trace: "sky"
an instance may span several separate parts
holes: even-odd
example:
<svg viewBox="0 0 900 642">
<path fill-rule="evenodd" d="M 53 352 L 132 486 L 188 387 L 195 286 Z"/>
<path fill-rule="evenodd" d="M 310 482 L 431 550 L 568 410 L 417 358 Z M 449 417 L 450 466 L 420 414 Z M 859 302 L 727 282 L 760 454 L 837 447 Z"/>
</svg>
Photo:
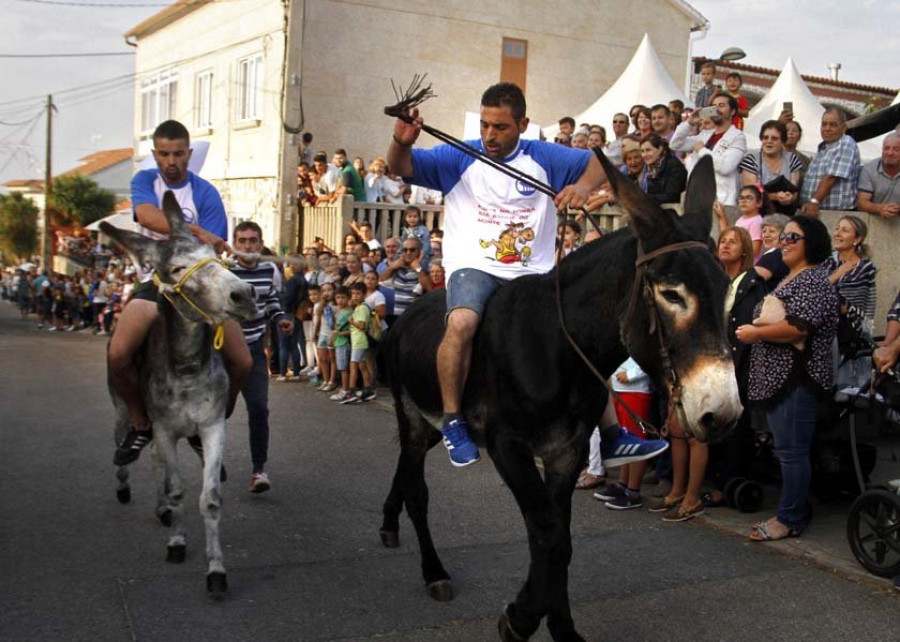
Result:
<svg viewBox="0 0 900 642">
<path fill-rule="evenodd" d="M 46 118 L 41 115 L 48 94 L 53 94 L 57 109 L 53 121 L 52 169 L 56 174 L 76 166 L 78 159 L 97 150 L 131 146 L 134 103 L 133 56 L 45 58 L 7 57 L 39 54 L 110 53 L 129 54 L 133 49 L 124 43 L 124 32 L 163 8 L 164 0 L 0 0 L 0 128 L 0 183 L 16 178 L 43 178 Z M 717 57 L 726 47 L 738 46 L 748 54 L 743 63 L 780 69 L 790 55 L 802 74 L 828 76 L 828 63 L 841 62 L 841 80 L 900 89 L 900 38 L 896 37 L 900 16 L 900 0 L 855 0 L 849 3 L 832 0 L 687 0 L 712 23 L 705 37 L 695 35 L 691 55 Z M 123 6 L 86 6 L 90 3 L 127 5 Z M 77 7 L 47 2 L 84 3 Z"/>
</svg>

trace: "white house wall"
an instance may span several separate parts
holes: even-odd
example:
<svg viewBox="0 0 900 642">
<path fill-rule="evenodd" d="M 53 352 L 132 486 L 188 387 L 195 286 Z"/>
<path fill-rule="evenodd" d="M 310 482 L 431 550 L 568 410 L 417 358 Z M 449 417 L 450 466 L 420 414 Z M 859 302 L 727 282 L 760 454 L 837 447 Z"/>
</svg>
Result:
<svg viewBox="0 0 900 642">
<path fill-rule="evenodd" d="M 684 84 L 688 55 L 690 23 L 688 16 L 668 0 L 639 0 L 625 3 L 614 0 L 574 0 L 552 3 L 541 0 L 481 0 L 308 0 L 302 67 L 306 130 L 314 134 L 314 148 L 330 151 L 344 146 L 351 156 L 362 155 L 367 162 L 386 151 L 393 122 L 381 110 L 394 101 L 390 80 L 406 85 L 415 73 L 427 72 L 437 96 L 421 108 L 426 121 L 448 133 L 461 137 L 465 111 L 477 111 L 482 90 L 499 80 L 503 37 L 528 40 L 526 94 L 530 118 L 541 125 L 554 122 L 564 115 L 578 114 L 594 102 L 620 75 L 647 31 L 666 69 L 679 86 Z M 436 142 L 424 135 L 421 144 L 429 146 Z"/>
</svg>

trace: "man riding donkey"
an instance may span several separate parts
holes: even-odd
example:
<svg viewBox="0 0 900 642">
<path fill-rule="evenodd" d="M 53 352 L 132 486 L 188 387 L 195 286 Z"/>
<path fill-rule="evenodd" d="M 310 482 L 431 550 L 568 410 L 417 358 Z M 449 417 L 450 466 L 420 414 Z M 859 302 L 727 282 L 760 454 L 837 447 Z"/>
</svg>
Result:
<svg viewBox="0 0 900 642">
<path fill-rule="evenodd" d="M 191 155 L 190 136 L 183 124 L 173 119 L 160 124 L 153 133 L 153 155 L 158 168 L 140 171 L 132 178 L 131 191 L 132 204 L 140 233 L 151 238 L 162 239 L 171 231 L 161 207 L 164 192 L 171 191 L 177 200 L 189 229 L 199 241 L 213 246 L 218 254 L 227 249 L 227 219 L 221 197 L 212 185 L 189 170 L 188 165 Z M 139 378 L 135 357 L 158 316 L 157 301 L 158 291 L 152 280 L 152 271 L 138 265 L 139 284 L 135 289 L 131 300 L 123 309 L 108 348 L 108 366 L 112 385 L 127 406 L 132 426 L 115 451 L 114 465 L 121 466 L 131 463 L 139 457 L 140 451 L 153 439 L 152 428 L 139 388 Z M 229 377 L 229 395 L 226 415 L 230 416 L 245 378 L 251 370 L 253 363 L 239 323 L 229 319 L 225 324 L 225 336 L 222 351 Z"/>
<path fill-rule="evenodd" d="M 519 138 L 528 126 L 525 97 L 519 87 L 511 83 L 499 83 L 488 88 L 482 96 L 480 111 L 481 139 L 467 143 L 496 161 L 516 169 L 552 186 L 557 193 L 555 199 L 447 144 L 427 150 L 413 148 L 424 123 L 415 107 L 408 112 L 409 121 L 397 118 L 387 159 L 389 166 L 408 182 L 445 193 L 444 267 L 447 273 L 447 314 L 445 331 L 437 353 L 438 375 L 443 404 L 442 435 L 453 466 L 467 466 L 480 460 L 478 449 L 469 436 L 466 419 L 461 412 L 461 400 L 471 361 L 472 345 L 486 302 L 495 290 L 511 280 L 525 275 L 546 273 L 553 267 L 558 210 L 585 205 L 588 195 L 608 179 L 594 152 Z M 616 422 L 601 427 L 603 465 L 613 467 L 651 458 L 668 448 L 665 440 L 642 440 L 623 430 Z M 533 231 L 534 238 L 530 243 L 531 254 L 528 261 L 501 262 L 479 239 L 498 238 L 508 227 L 520 225 Z"/>
</svg>

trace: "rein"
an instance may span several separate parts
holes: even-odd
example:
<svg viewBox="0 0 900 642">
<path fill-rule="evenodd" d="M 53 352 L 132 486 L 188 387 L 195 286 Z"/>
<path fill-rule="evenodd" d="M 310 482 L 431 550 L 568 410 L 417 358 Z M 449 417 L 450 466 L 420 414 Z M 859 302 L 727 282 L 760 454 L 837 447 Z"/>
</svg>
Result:
<svg viewBox="0 0 900 642">
<path fill-rule="evenodd" d="M 184 286 L 193 275 L 208 264 L 215 263 L 229 269 L 229 264 L 217 258 L 204 258 L 188 268 L 184 275 L 174 284 L 163 282 L 156 271 L 153 275 L 153 281 L 162 295 L 177 309 L 173 298 L 179 296 L 199 314 L 214 330 L 213 346 L 216 350 L 220 350 L 224 344 L 224 324 L 215 322 L 210 315 L 192 300 L 184 290 Z"/>
</svg>

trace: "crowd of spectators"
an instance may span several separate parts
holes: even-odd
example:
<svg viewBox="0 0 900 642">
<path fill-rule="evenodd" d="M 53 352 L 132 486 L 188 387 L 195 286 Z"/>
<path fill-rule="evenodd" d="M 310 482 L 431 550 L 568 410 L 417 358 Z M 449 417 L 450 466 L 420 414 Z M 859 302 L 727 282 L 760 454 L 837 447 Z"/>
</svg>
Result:
<svg viewBox="0 0 900 642">
<path fill-rule="evenodd" d="M 73 275 L 69 275 L 39 271 L 30 264 L 15 269 L 11 268 L 4 271 L 2 278 L 2 298 L 17 305 L 23 319 L 33 315 L 37 319 L 36 328 L 54 332 L 90 330 L 95 334 L 103 336 L 112 333 L 122 307 L 130 295 L 135 283 L 135 268 L 127 257 L 121 258 L 111 254 L 104 261 L 104 267 L 84 268 Z"/>
</svg>

